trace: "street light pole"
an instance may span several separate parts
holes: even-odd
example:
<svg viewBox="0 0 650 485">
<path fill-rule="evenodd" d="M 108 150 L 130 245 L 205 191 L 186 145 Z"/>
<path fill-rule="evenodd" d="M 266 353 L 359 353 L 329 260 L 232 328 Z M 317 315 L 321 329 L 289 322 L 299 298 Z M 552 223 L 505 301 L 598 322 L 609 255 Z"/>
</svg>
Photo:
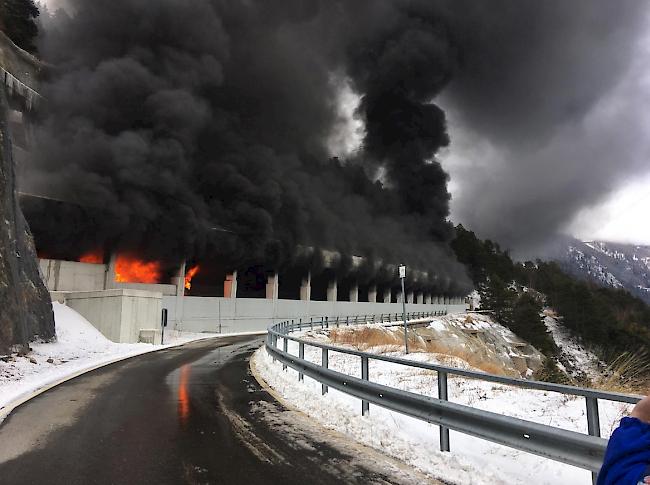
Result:
<svg viewBox="0 0 650 485">
<path fill-rule="evenodd" d="M 406 302 L 405 285 L 406 267 L 403 265 L 399 265 L 399 275 L 401 282 L 402 297 L 403 311 L 404 337 L 405 349 L 405 353 L 407 354 L 409 353 L 408 348 L 407 322 L 406 311 Z"/>
</svg>

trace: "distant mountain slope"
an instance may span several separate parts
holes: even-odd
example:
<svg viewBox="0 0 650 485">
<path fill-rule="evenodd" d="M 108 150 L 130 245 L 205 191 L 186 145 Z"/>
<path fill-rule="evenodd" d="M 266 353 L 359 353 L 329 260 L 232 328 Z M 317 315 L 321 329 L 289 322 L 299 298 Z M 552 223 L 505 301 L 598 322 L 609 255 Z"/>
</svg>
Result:
<svg viewBox="0 0 650 485">
<path fill-rule="evenodd" d="M 585 241 L 571 240 L 567 245 L 564 252 L 557 257 L 564 271 L 576 277 L 593 282 L 603 286 L 615 288 L 624 288 L 650 305 L 650 246 L 645 246 L 597 241 Z"/>
</svg>

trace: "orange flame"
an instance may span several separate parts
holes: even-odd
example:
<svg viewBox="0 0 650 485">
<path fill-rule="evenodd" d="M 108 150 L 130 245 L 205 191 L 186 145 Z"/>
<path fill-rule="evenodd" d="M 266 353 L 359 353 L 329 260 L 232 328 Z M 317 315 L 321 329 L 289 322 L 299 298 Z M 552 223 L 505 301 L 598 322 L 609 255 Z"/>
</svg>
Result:
<svg viewBox="0 0 650 485">
<path fill-rule="evenodd" d="M 159 262 L 155 261 L 143 261 L 131 256 L 119 255 L 116 260 L 115 275 L 116 282 L 143 283 L 155 284 L 160 282 L 161 278 L 161 266 Z"/>
<path fill-rule="evenodd" d="M 104 258 L 101 250 L 95 250 L 84 254 L 79 258 L 79 262 L 86 263 L 99 264 L 103 264 Z"/>
<path fill-rule="evenodd" d="M 181 424 L 185 425 L 188 419 L 190 412 L 190 399 L 188 389 L 188 383 L 191 367 L 188 363 L 181 367 L 178 389 L 178 414 Z"/>
<path fill-rule="evenodd" d="M 186 273 L 185 278 L 185 289 L 190 290 L 192 285 L 191 286 L 191 281 L 195 275 L 199 272 L 201 266 L 197 265 L 193 267 Z"/>
</svg>

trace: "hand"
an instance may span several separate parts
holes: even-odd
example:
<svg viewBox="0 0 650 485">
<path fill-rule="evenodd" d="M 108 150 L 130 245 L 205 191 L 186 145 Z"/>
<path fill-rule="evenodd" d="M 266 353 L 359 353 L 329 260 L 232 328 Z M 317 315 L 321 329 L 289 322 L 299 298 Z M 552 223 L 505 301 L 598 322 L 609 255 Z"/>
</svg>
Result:
<svg viewBox="0 0 650 485">
<path fill-rule="evenodd" d="M 631 416 L 636 418 L 646 423 L 650 423 L 650 396 L 647 397 L 640 401 L 634 408 L 631 414 Z"/>
</svg>

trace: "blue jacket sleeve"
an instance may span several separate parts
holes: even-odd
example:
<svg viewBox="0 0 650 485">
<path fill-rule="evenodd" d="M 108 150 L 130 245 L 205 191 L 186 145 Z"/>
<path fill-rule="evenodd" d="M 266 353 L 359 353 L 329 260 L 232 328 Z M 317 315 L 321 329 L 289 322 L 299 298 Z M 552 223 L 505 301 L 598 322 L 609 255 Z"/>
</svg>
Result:
<svg viewBox="0 0 650 485">
<path fill-rule="evenodd" d="M 626 417 L 622 419 L 619 428 L 615 430 L 609 441 L 603 464 L 598 477 L 597 485 L 636 485 L 641 482 L 646 475 L 650 475 L 650 425 L 635 418 Z"/>
</svg>

